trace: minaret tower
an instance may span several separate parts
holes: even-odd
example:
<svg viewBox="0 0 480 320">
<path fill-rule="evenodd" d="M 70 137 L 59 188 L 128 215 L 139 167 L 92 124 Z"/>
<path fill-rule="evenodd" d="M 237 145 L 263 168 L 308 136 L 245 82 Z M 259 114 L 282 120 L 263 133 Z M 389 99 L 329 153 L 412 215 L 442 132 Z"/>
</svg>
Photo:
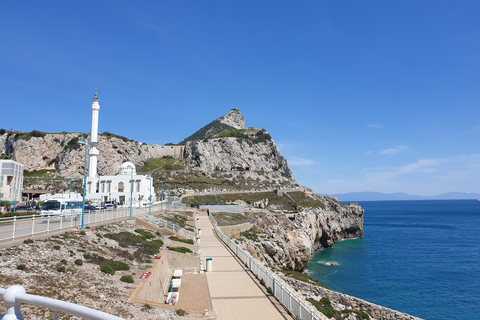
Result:
<svg viewBox="0 0 480 320">
<path fill-rule="evenodd" d="M 90 147 L 89 151 L 89 155 L 88 176 L 90 181 L 94 182 L 97 175 L 97 159 L 99 152 L 97 148 L 98 138 L 98 128 L 99 112 L 100 108 L 99 101 L 100 101 L 97 96 L 97 88 L 95 91 L 95 96 L 92 100 L 92 104 L 91 108 L 92 112 L 91 129 L 90 140 L 89 147 Z"/>
</svg>

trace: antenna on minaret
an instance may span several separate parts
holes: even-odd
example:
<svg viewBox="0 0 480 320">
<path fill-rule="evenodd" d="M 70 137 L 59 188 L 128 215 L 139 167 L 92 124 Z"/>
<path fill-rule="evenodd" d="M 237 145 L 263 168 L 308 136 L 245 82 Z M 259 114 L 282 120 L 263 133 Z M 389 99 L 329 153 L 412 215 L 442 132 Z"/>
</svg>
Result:
<svg viewBox="0 0 480 320">
<path fill-rule="evenodd" d="M 98 88 L 95 88 L 95 95 L 94 99 L 98 99 L 97 94 L 97 92 Z"/>
</svg>

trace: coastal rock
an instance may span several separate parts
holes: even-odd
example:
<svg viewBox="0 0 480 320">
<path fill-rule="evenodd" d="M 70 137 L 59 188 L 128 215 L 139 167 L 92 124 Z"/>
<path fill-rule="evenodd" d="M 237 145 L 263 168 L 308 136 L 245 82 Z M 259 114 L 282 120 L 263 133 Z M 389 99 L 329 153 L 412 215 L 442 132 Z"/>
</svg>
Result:
<svg viewBox="0 0 480 320">
<path fill-rule="evenodd" d="M 246 239 L 242 243 L 243 247 L 270 267 L 275 269 L 282 268 L 289 270 L 304 271 L 316 250 L 331 247 L 333 243 L 341 240 L 359 237 L 363 236 L 363 209 L 357 206 L 348 206 L 328 197 L 322 197 L 324 208 L 309 208 L 295 214 L 292 220 L 282 213 L 277 214 L 249 215 L 250 221 L 261 232 L 258 236 L 260 240 Z"/>
</svg>

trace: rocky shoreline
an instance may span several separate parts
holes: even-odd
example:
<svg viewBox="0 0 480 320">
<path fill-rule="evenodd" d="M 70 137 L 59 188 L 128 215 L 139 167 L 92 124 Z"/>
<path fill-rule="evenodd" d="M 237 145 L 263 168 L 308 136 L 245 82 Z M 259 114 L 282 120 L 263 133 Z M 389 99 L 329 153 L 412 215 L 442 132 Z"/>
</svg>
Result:
<svg viewBox="0 0 480 320">
<path fill-rule="evenodd" d="M 364 211 L 361 207 L 345 205 L 332 198 L 316 196 L 322 200 L 322 207 L 308 208 L 293 214 L 279 214 L 269 213 L 248 215 L 248 221 L 254 227 L 248 232 L 244 232 L 242 237 L 238 239 L 239 244 L 257 259 L 263 262 L 272 269 L 281 269 L 303 271 L 307 268 L 309 261 L 317 250 L 330 247 L 336 242 L 345 239 L 357 238 L 363 236 L 363 215 Z"/>
<path fill-rule="evenodd" d="M 353 310 L 359 312 L 367 312 L 369 316 L 369 319 L 384 320 L 422 320 L 420 318 L 368 302 L 364 300 L 338 292 L 332 290 L 315 283 L 310 283 L 302 281 L 277 273 L 287 283 L 300 293 L 305 299 L 319 301 L 323 298 L 327 298 L 331 303 L 332 308 L 340 313 L 345 310 Z M 357 319 L 366 319 L 359 314 L 344 312 L 340 319 L 346 319 L 350 320 Z"/>
</svg>

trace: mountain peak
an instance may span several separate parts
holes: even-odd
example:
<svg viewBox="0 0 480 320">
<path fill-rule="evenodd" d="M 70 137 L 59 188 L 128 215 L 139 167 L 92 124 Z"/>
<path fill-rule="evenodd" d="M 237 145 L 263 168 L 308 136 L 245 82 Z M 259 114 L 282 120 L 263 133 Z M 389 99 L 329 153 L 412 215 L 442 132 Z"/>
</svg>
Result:
<svg viewBox="0 0 480 320">
<path fill-rule="evenodd" d="M 235 108 L 229 112 L 225 115 L 217 119 L 220 122 L 224 124 L 232 127 L 236 129 L 246 129 L 245 120 L 239 109 Z"/>
<path fill-rule="evenodd" d="M 246 129 L 245 120 L 239 109 L 235 108 L 229 112 L 225 115 L 213 121 L 179 143 L 184 144 L 188 141 L 197 140 L 214 137 L 217 134 L 223 131 L 235 129 Z"/>
</svg>

